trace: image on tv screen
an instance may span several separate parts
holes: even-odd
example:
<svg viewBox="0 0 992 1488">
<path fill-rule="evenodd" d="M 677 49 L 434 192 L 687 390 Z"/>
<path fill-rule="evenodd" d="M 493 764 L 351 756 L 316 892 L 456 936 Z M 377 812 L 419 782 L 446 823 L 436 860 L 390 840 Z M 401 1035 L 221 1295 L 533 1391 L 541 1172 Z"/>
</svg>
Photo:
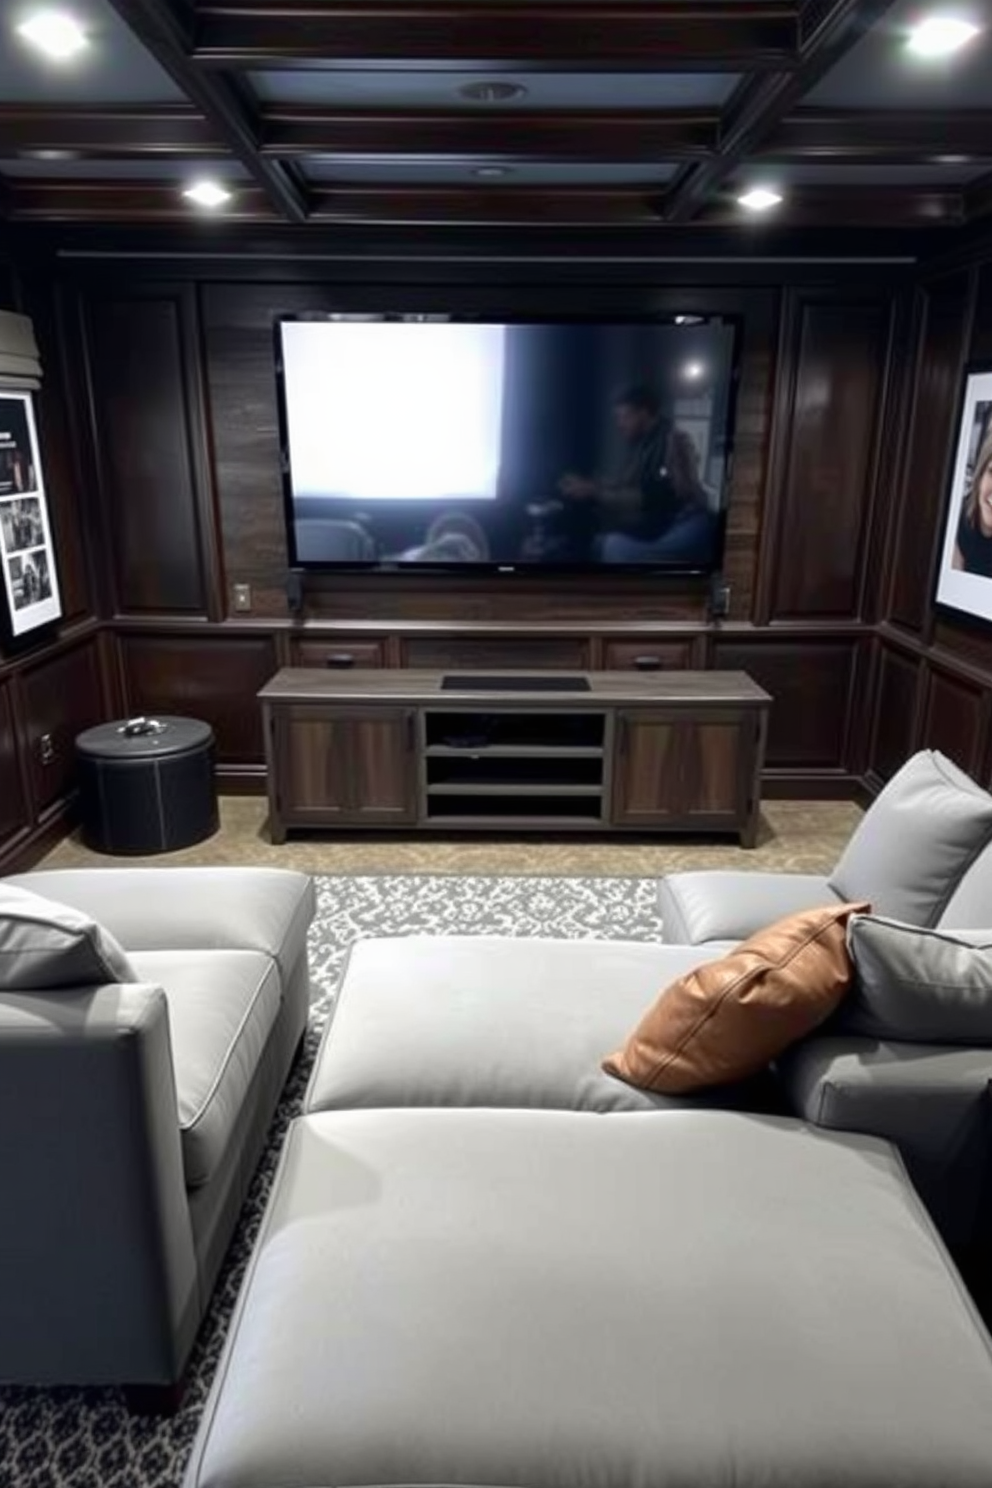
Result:
<svg viewBox="0 0 992 1488">
<path fill-rule="evenodd" d="M 708 571 L 719 564 L 733 399 L 735 329 L 725 322 L 508 324 L 343 317 L 279 321 L 277 355 L 291 558 L 301 566 L 348 564 L 618 565 Z"/>
</svg>

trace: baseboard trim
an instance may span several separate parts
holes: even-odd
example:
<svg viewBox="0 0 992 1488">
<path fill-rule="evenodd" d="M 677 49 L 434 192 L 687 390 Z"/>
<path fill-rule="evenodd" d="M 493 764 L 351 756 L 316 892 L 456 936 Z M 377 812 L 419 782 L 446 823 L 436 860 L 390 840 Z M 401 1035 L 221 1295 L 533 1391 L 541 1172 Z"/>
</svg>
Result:
<svg viewBox="0 0 992 1488">
<path fill-rule="evenodd" d="M 863 789 L 862 777 L 846 771 L 828 770 L 819 771 L 773 768 L 764 770 L 762 777 L 762 799 L 807 799 L 846 800 L 859 799 Z"/>
<path fill-rule="evenodd" d="M 267 787 L 267 772 L 264 764 L 237 765 L 233 764 L 218 764 L 215 776 L 218 795 L 265 795 Z"/>
<path fill-rule="evenodd" d="M 26 871 L 36 866 L 39 860 L 72 830 L 77 820 L 76 803 L 74 798 L 63 803 L 37 822 L 29 829 L 19 834 L 0 849 L 0 875 L 7 875 Z"/>
</svg>

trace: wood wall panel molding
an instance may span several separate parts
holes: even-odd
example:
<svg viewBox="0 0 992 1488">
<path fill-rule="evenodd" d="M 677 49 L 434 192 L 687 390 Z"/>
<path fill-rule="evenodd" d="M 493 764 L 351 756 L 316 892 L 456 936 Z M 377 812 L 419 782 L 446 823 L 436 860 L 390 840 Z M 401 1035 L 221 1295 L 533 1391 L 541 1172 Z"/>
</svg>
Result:
<svg viewBox="0 0 992 1488">
<path fill-rule="evenodd" d="M 274 638 L 265 635 L 230 637 L 213 634 L 200 638 L 148 633 L 119 634 L 117 641 L 121 663 L 125 709 L 128 714 L 170 713 L 200 718 L 211 724 L 216 734 L 219 761 L 222 765 L 260 766 L 265 756 L 256 693 L 276 670 Z"/>
<path fill-rule="evenodd" d="M 190 417 L 197 400 L 190 381 L 198 383 L 198 344 L 191 344 L 191 288 L 89 296 L 86 301 L 86 349 L 92 390 L 93 434 L 102 499 L 104 541 L 110 572 L 112 601 L 116 612 L 209 614 L 215 608 L 209 528 L 210 494 L 202 489 L 205 481 L 202 440 Z"/>
<path fill-rule="evenodd" d="M 989 714 L 989 693 L 979 685 L 964 680 L 957 675 L 928 663 L 924 666 L 922 679 L 923 697 L 917 747 L 938 749 L 974 777 L 980 775 L 986 751 Z"/>
<path fill-rule="evenodd" d="M 768 554 L 770 619 L 857 617 L 861 612 L 863 575 L 876 474 L 876 454 L 884 402 L 890 333 L 890 304 L 877 301 L 848 301 L 800 298 L 795 319 L 796 351 L 774 521 L 774 541 Z"/>
<path fill-rule="evenodd" d="M 774 699 L 770 717 L 766 757 L 768 768 L 811 771 L 845 769 L 849 706 L 859 646 L 855 640 L 781 640 L 768 634 L 752 641 L 713 639 L 713 665 L 720 669 L 745 669 Z"/>
<path fill-rule="evenodd" d="M 64 801 L 74 790 L 75 771 L 74 742 L 79 732 L 104 720 L 106 716 L 97 640 L 95 636 L 82 644 L 41 659 L 23 671 L 19 679 L 23 701 L 25 758 L 30 777 L 36 812 L 41 816 Z"/>
<path fill-rule="evenodd" d="M 974 296 L 971 273 L 961 272 L 934 282 L 926 288 L 926 319 L 918 350 L 912 420 L 908 435 L 908 453 L 892 550 L 891 580 L 887 616 L 913 630 L 922 631 L 928 625 L 931 609 L 931 578 L 945 496 L 963 364 L 966 357 Z"/>
<path fill-rule="evenodd" d="M 0 855 L 28 830 L 31 822 L 31 812 L 26 790 L 18 733 L 15 722 L 11 682 L 0 682 L 0 787 Z"/>
<path fill-rule="evenodd" d="M 874 707 L 869 756 L 870 771 L 883 781 L 889 779 L 916 748 L 920 663 L 915 657 L 883 644 L 878 660 L 874 697 Z"/>
</svg>

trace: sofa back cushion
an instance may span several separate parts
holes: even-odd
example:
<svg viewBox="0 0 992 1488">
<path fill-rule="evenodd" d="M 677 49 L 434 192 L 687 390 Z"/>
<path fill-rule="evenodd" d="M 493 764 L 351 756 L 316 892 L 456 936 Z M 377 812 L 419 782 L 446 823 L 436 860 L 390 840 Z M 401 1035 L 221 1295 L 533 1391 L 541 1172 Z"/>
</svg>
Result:
<svg viewBox="0 0 992 1488">
<path fill-rule="evenodd" d="M 992 842 L 980 851 L 967 869 L 955 888 L 938 923 L 940 927 L 953 930 L 987 926 L 992 927 Z"/>
<path fill-rule="evenodd" d="M 112 935 L 86 914 L 24 889 L 0 882 L 0 991 L 48 991 L 105 983 L 127 983 L 139 980 L 124 951 Z"/>
<path fill-rule="evenodd" d="M 992 1045 L 992 931 L 958 932 L 917 927 L 871 915 L 852 917 L 846 935 L 855 973 L 852 989 L 836 1020 L 846 1032 L 924 1044 Z"/>
<path fill-rule="evenodd" d="M 931 926 L 939 921 L 963 875 L 992 837 L 992 797 L 941 753 L 924 750 L 911 758 L 892 778 L 870 807 L 830 876 L 829 885 L 844 901 L 868 899 L 877 914 L 916 925 Z"/>
<path fill-rule="evenodd" d="M 622 1047 L 603 1062 L 606 1072 L 641 1088 L 674 1096 L 745 1078 L 761 1070 L 791 1044 L 810 1033 L 836 1009 L 851 985 L 851 965 L 845 939 L 846 922 L 854 912 L 866 911 L 869 905 L 833 905 L 792 915 L 749 938 L 725 957 L 702 965 L 675 980 L 661 994 Z"/>
</svg>

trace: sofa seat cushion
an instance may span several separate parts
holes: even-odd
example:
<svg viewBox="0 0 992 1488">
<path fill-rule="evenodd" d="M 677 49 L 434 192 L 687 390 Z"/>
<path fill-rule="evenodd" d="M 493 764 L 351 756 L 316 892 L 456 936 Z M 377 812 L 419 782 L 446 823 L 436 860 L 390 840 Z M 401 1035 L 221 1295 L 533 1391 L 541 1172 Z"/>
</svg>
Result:
<svg viewBox="0 0 992 1488">
<path fill-rule="evenodd" d="M 332 1023 L 325 1034 L 307 1095 L 307 1110 L 410 1106 L 540 1107 L 597 1111 L 648 1110 L 673 1104 L 671 1098 L 631 1088 L 601 1072 L 603 1053 L 622 1041 L 665 984 L 721 950 L 637 943 L 485 937 L 405 937 L 357 941 L 351 950 Z"/>
<path fill-rule="evenodd" d="M 474 1110 L 328 1113 L 295 1121 L 190 1460 L 186 1488 L 310 1488 L 314 1485 L 501 1485 L 506 1488 L 609 1488 L 639 1484 L 665 1488 L 935 1488 L 987 1488 L 992 1478 L 992 1357 L 989 1340 L 892 1148 L 874 1139 L 818 1133 L 796 1122 L 718 1112 L 675 1112 L 665 1116 Z"/>
<path fill-rule="evenodd" d="M 797 913 L 841 902 L 829 886 L 825 876 L 800 874 L 722 870 L 702 870 L 668 874 L 659 881 L 659 905 L 666 943 L 701 945 L 711 941 L 743 941 L 776 921 Z"/>
<path fill-rule="evenodd" d="M 127 951 L 241 949 L 263 952 L 276 959 L 284 984 L 305 948 L 307 931 L 315 909 L 314 886 L 309 875 L 277 868 L 151 868 L 52 870 L 11 877 L 6 881 L 83 910 L 106 927 Z"/>
<path fill-rule="evenodd" d="M 162 985 L 167 998 L 185 1180 L 190 1189 L 207 1183 L 219 1164 L 235 1127 L 243 1115 L 247 1092 L 281 1005 L 280 981 L 272 959 L 259 951 L 136 951 L 131 958 L 142 979 Z"/>
</svg>

